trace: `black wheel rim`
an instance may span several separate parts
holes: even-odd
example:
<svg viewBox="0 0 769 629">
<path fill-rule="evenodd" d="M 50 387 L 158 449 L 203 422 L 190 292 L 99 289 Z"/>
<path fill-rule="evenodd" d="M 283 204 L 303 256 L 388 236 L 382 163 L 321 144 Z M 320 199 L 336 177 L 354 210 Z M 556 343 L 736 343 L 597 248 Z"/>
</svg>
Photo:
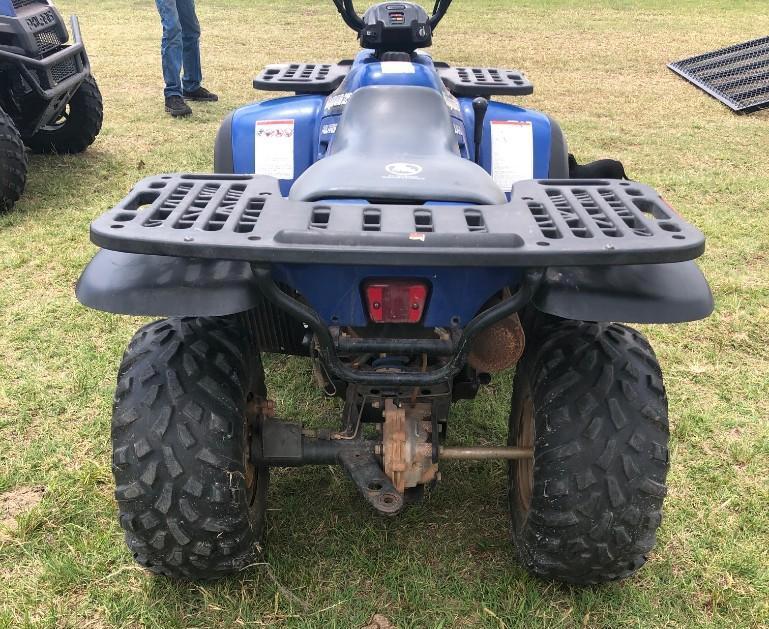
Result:
<svg viewBox="0 0 769 629">
<path fill-rule="evenodd" d="M 68 103 L 57 119 L 48 124 L 41 127 L 41 131 L 55 131 L 64 127 L 67 123 L 69 119 L 70 113 L 70 107 Z"/>
<path fill-rule="evenodd" d="M 533 490 L 534 458 L 526 458 L 517 460 L 514 464 L 515 468 L 515 484 L 513 495 L 518 510 L 523 520 L 527 516 L 531 505 Z M 534 412 L 533 402 L 529 394 L 522 400 L 516 423 L 516 446 L 522 448 L 533 448 L 535 435 Z"/>
<path fill-rule="evenodd" d="M 243 467 L 246 486 L 247 503 L 250 511 L 254 508 L 258 492 L 259 480 L 260 471 L 258 467 L 254 465 L 252 457 L 252 449 L 255 445 L 256 428 L 260 418 L 259 408 L 257 403 L 258 399 L 254 393 L 250 392 L 247 397 L 246 411 L 243 424 Z"/>
</svg>

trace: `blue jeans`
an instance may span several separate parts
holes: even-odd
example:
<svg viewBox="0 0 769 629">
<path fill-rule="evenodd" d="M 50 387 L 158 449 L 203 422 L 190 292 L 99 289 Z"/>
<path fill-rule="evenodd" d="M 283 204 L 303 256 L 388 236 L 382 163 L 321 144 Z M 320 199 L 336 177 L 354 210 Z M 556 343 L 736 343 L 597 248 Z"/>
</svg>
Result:
<svg viewBox="0 0 769 629">
<path fill-rule="evenodd" d="M 182 91 L 193 92 L 200 88 L 202 80 L 199 40 L 201 31 L 195 10 L 195 0 L 156 0 L 156 4 L 161 17 L 163 32 L 161 48 L 162 66 L 165 85 L 164 93 L 166 97 L 175 95 L 182 96 Z M 183 67 L 184 74 L 180 80 Z"/>
</svg>

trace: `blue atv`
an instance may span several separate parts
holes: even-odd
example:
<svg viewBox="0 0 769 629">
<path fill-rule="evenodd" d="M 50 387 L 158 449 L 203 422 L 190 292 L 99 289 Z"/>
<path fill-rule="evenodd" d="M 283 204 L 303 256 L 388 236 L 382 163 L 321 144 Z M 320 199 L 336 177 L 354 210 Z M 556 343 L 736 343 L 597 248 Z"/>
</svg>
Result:
<svg viewBox="0 0 769 629">
<path fill-rule="evenodd" d="M 139 564 L 169 577 L 205 579 L 231 573 L 251 564 L 264 543 L 268 472 L 274 466 L 341 465 L 373 512 L 392 517 L 436 487 L 441 460 L 508 460 L 512 539 L 522 564 L 539 576 L 583 585 L 628 577 L 645 562 L 660 524 L 668 464 L 668 410 L 661 370 L 647 339 L 624 323 L 671 323 L 705 318 L 714 308 L 709 287 L 693 260 L 704 252 L 704 237 L 648 186 L 626 179 L 618 161 L 577 164 L 557 123 L 545 114 L 490 100 L 494 96 L 524 96 L 533 90 L 523 73 L 511 69 L 449 66 L 424 53 L 451 0 L 439 0 L 432 14 L 409 2 L 378 3 L 359 17 L 351 0 L 333 0 L 364 49 L 354 60 L 331 63 L 269 65 L 255 80 L 256 88 L 294 94 L 240 108 L 224 121 L 215 143 L 215 174 L 172 174 L 146 178 L 123 201 L 91 224 L 91 240 L 101 248 L 78 281 L 77 296 L 85 306 L 113 313 L 165 317 L 138 330 L 120 365 L 112 425 L 116 495 L 127 544 Z M 280 418 L 266 391 L 261 352 L 306 357 L 324 394 L 343 399 L 340 425 L 316 430 Z M 451 403 L 475 397 L 494 375 L 516 366 L 507 444 L 450 446 L 447 437 Z"/>
<path fill-rule="evenodd" d="M 0 212 L 11 209 L 23 192 L 27 174 L 26 144 L 35 153 L 80 153 L 92 144 L 100 131 L 103 119 L 102 96 L 90 69 L 77 18 L 71 19 L 72 43 L 62 17 L 50 0 L 0 0 Z"/>
</svg>

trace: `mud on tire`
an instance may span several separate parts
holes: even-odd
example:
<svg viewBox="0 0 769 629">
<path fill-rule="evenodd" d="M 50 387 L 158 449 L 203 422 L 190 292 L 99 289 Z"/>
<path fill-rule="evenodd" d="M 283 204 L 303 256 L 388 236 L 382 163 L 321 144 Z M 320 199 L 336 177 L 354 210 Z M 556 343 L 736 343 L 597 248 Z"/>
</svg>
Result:
<svg viewBox="0 0 769 629">
<path fill-rule="evenodd" d="M 668 429 L 667 402 L 661 372 L 652 348 L 640 333 L 624 325 L 563 320 L 541 316 L 527 327 L 527 351 L 516 373 L 510 425 L 510 444 L 535 448 L 535 459 L 510 463 L 509 496 L 513 525 L 513 540 L 523 564 L 534 574 L 577 584 L 598 583 L 628 577 L 643 565 L 655 542 L 655 533 L 660 524 L 668 462 Z"/>
<path fill-rule="evenodd" d="M 218 577 L 240 570 L 253 562 L 264 535 L 268 471 L 249 465 L 248 406 L 255 396 L 266 396 L 261 359 L 243 326 L 233 318 L 187 318 L 158 321 L 139 330 L 129 345 L 119 371 L 112 424 L 113 464 L 120 521 L 127 544 L 138 563 L 157 573 L 178 578 L 205 579 Z"/>
</svg>

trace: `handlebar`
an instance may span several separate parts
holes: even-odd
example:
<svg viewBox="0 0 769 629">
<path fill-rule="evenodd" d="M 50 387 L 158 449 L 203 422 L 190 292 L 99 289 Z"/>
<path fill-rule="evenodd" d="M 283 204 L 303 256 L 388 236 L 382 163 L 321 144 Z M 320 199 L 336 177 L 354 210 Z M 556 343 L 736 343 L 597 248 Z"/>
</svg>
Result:
<svg viewBox="0 0 769 629">
<path fill-rule="evenodd" d="M 433 14 L 430 19 L 430 25 L 433 30 L 444 16 L 446 13 L 452 1 L 453 0 L 436 0 L 433 10 Z"/>
<path fill-rule="evenodd" d="M 365 25 L 362 19 L 357 13 L 353 4 L 353 0 L 333 0 L 338 11 L 347 25 L 358 33 L 363 29 Z M 430 28 L 434 29 L 445 15 L 452 1 L 453 0 L 436 0 L 433 9 L 433 13 L 429 20 Z"/>
<path fill-rule="evenodd" d="M 338 11 L 347 25 L 354 30 L 358 32 L 365 26 L 361 18 L 354 9 L 353 0 L 333 0 L 334 3 Z"/>
</svg>

